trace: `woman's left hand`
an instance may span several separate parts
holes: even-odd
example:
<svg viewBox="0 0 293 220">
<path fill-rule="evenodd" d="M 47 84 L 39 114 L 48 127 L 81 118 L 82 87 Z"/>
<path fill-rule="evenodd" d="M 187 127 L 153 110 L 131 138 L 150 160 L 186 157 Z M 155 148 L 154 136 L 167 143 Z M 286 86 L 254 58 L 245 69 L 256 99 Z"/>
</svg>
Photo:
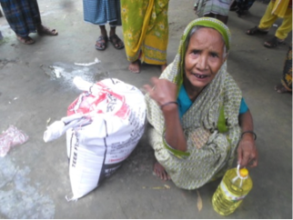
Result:
<svg viewBox="0 0 293 220">
<path fill-rule="evenodd" d="M 238 164 L 240 164 L 240 167 L 256 167 L 258 164 L 258 151 L 257 151 L 253 137 L 246 135 L 240 140 L 237 151 L 238 155 Z"/>
</svg>

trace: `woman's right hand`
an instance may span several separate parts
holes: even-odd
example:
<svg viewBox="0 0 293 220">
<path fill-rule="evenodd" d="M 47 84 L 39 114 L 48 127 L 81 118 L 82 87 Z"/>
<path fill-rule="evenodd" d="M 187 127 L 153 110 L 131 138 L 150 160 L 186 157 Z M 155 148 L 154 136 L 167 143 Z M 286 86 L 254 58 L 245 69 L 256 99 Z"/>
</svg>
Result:
<svg viewBox="0 0 293 220">
<path fill-rule="evenodd" d="M 148 92 L 151 98 L 157 102 L 159 106 L 161 106 L 166 103 L 169 102 L 175 101 L 177 100 L 176 95 L 177 97 L 177 85 L 173 83 L 168 80 L 164 79 L 158 79 L 157 77 L 153 77 L 151 80 L 153 87 L 149 85 L 144 85 L 144 89 Z"/>
</svg>

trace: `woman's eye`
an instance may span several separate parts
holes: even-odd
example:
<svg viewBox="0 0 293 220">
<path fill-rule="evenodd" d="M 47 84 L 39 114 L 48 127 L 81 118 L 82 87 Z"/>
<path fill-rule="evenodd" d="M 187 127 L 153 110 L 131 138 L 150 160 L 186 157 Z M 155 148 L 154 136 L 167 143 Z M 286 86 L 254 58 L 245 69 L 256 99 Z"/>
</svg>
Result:
<svg viewBox="0 0 293 220">
<path fill-rule="evenodd" d="M 211 56 L 214 58 L 218 57 L 218 54 L 216 53 L 211 53 Z"/>
<path fill-rule="evenodd" d="M 194 50 L 193 49 L 192 54 L 198 54 L 200 52 L 198 50 Z"/>
</svg>

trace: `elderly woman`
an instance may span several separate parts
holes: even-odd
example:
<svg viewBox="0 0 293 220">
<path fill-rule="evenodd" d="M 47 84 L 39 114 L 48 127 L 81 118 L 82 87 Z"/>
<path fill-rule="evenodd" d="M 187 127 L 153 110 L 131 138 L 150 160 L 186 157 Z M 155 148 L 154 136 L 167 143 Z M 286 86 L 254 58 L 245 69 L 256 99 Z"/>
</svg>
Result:
<svg viewBox="0 0 293 220">
<path fill-rule="evenodd" d="M 190 23 L 184 32 L 180 42 L 179 53 L 158 79 L 152 78 L 153 86 L 145 85 L 147 93 L 146 98 L 148 110 L 148 120 L 153 127 L 151 131 L 151 142 L 157 161 L 154 167 L 154 172 L 164 180 L 170 178 L 178 187 L 186 189 L 195 189 L 220 176 L 231 166 L 237 149 L 238 157 L 238 163 L 242 166 L 257 167 L 258 155 L 254 140 L 256 136 L 253 130 L 252 116 L 245 103 L 240 89 L 226 70 L 226 61 L 230 46 L 230 33 L 226 25 L 214 18 L 199 18 Z"/>
</svg>

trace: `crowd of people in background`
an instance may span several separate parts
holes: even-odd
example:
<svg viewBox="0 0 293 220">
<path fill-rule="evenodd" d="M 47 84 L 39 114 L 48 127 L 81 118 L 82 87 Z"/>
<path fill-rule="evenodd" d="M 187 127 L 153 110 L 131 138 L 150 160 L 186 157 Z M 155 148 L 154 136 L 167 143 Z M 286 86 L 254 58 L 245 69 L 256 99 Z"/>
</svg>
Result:
<svg viewBox="0 0 293 220">
<path fill-rule="evenodd" d="M 126 56 L 130 63 L 129 68 L 130 72 L 140 73 L 142 63 L 160 66 L 162 71 L 167 67 L 167 60 L 166 60 L 169 30 L 168 25 L 168 8 L 169 0 L 143 0 L 139 1 L 121 0 L 83 0 L 84 18 L 85 21 L 99 26 L 101 34 L 96 41 L 95 48 L 100 51 L 106 50 L 109 41 L 118 50 L 125 48 Z M 28 35 L 36 32 L 40 35 L 46 35 L 55 36 L 59 34 L 56 30 L 45 27 L 42 23 L 37 0 L 1 0 L 1 5 L 5 16 L 11 28 L 15 33 L 18 40 L 22 43 L 30 45 L 36 41 Z M 259 24 L 245 32 L 249 35 L 260 35 L 267 34 L 269 30 L 277 19 L 283 19 L 283 21 L 276 31 L 274 37 L 264 42 L 264 46 L 270 48 L 274 48 L 282 44 L 292 30 L 292 0 L 271 0 Z M 236 11 L 240 16 L 247 12 L 253 4 L 255 0 L 195 0 L 194 9 L 199 17 L 213 17 L 227 24 L 229 11 Z M 122 26 L 124 43 L 116 34 L 116 26 Z M 108 34 L 106 27 L 107 22 L 111 28 Z"/>
<path fill-rule="evenodd" d="M 28 34 L 37 32 L 40 35 L 46 35 L 55 36 L 59 33 L 54 29 L 50 29 L 46 27 L 42 24 L 40 13 L 38 5 L 37 0 L 21 0 L 23 1 L 15 0 L 1 0 L 0 2 L 6 18 L 11 28 L 15 33 L 18 40 L 22 43 L 30 45 L 36 42 Z"/>
<path fill-rule="evenodd" d="M 140 73 L 142 63 L 160 66 L 162 73 L 160 79 L 153 79 L 154 88 L 146 84 L 149 123 L 154 127 L 152 139 L 152 143 L 157 160 L 153 170 L 162 179 L 172 179 L 177 186 L 187 189 L 195 189 L 210 181 L 220 175 L 230 166 L 237 148 L 238 162 L 243 166 L 251 165 L 253 167 L 257 165 L 257 152 L 254 141 L 257 137 L 253 130 L 252 117 L 239 88 L 227 72 L 226 60 L 230 47 L 230 32 L 227 25 L 229 11 L 236 11 L 240 17 L 252 6 L 254 0 L 223 0 L 197 0 L 194 5 L 194 9 L 200 18 L 193 21 L 188 25 L 181 39 L 178 53 L 172 63 L 167 68 L 168 24 L 168 10 L 169 0 L 142 0 L 138 1 L 124 0 L 83 0 L 84 20 L 100 27 L 100 35 L 95 43 L 95 49 L 101 51 L 106 50 L 109 42 L 118 50 L 125 48 L 126 56 L 129 62 L 129 71 L 136 73 Z M 41 35 L 57 36 L 58 32 L 54 29 L 49 29 L 42 24 L 37 0 L 1 0 L 1 5 L 5 16 L 11 28 L 20 42 L 29 45 L 36 42 L 28 35 L 34 31 Z M 277 29 L 274 37 L 264 43 L 265 47 L 274 48 L 283 43 L 292 29 L 292 0 L 271 0 L 258 26 L 247 30 L 247 35 L 266 34 L 278 18 L 283 19 L 282 25 Z M 292 92 L 292 44 L 286 56 L 281 83 L 275 87 L 276 92 Z M 116 33 L 116 27 L 122 25 L 124 43 Z M 218 151 L 212 155 L 200 149 L 213 148 L 217 146 Z M 110 32 L 105 28 L 108 23 L 110 27 Z M 213 45 L 214 51 L 210 50 L 209 45 Z M 190 169 L 190 167 L 200 167 L 197 169 Z M 231 89 L 226 90 L 227 86 Z"/>
</svg>

